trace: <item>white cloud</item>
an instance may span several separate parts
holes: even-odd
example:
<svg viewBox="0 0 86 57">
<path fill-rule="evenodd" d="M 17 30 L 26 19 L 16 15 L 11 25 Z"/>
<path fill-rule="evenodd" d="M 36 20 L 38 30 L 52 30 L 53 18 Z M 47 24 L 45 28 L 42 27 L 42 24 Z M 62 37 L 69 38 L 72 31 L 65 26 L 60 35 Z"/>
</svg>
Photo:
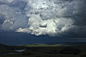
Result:
<svg viewBox="0 0 86 57">
<path fill-rule="evenodd" d="M 44 20 L 40 19 L 39 21 L 37 20 L 33 20 L 36 18 L 31 19 L 33 18 L 29 19 L 29 21 L 28 25 L 31 25 L 30 26 L 30 27 L 22 29 L 19 28 L 17 31 L 18 32 L 25 32 L 30 33 L 31 31 L 31 34 L 34 34 L 38 36 L 39 35 L 43 35 L 50 34 L 48 35 L 52 34 L 56 34 L 61 33 L 69 29 L 70 27 L 71 25 L 72 27 L 73 21 L 70 19 L 60 18 L 56 19 L 52 19 Z M 38 19 L 39 19 L 39 18 L 38 17 Z M 65 22 L 64 23 L 64 21 L 65 21 Z M 30 23 L 31 24 L 29 24 L 29 23 Z M 41 25 L 41 26 L 40 27 L 40 25 Z M 60 28 L 59 29 L 59 27 L 60 27 Z"/>
<path fill-rule="evenodd" d="M 25 27 L 26 23 L 27 25 L 27 20 L 24 18 L 26 18 L 22 13 L 21 15 L 21 10 L 18 8 L 8 7 L 10 6 L 5 5 L 1 5 L 0 8 L 0 14 L 4 15 L 5 20 L 2 25 L 2 29 L 5 30 L 12 30 L 10 29 L 14 30 L 18 29 L 20 27 Z"/>
<path fill-rule="evenodd" d="M 68 31 L 72 28 L 75 28 L 79 26 L 74 26 L 73 23 L 74 23 L 74 19 L 68 18 L 67 17 L 77 14 L 78 14 L 84 10 L 81 10 L 81 9 L 83 5 L 83 1 L 80 1 L 74 0 L 70 2 L 70 1 L 53 0 L 18 0 L 20 1 L 27 2 L 27 3 L 23 11 L 20 8 L 16 7 L 9 6 L 9 5 L 10 4 L 10 5 L 16 2 L 19 2 L 16 0 L 0 0 L 0 2 L 7 3 L 9 3 L 9 4 L 4 4 L 0 5 L 0 14 L 4 15 L 5 20 L 4 21 L 2 25 L 2 29 L 5 30 L 13 30 L 17 32 L 24 32 L 34 34 L 38 36 L 41 35 L 47 35 L 45 34 L 52 35 L 57 34 L 61 33 L 60 34 L 66 31 Z M 79 28 L 75 29 L 76 30 Z"/>
<path fill-rule="evenodd" d="M 0 2 L 5 3 L 10 3 L 14 1 L 12 0 L 0 0 Z"/>
</svg>

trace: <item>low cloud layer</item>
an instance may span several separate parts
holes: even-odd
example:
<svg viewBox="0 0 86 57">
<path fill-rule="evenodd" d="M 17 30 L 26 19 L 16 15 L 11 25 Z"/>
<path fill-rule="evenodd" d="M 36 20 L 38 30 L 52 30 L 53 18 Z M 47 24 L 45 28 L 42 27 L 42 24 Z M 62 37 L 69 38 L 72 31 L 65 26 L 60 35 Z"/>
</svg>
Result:
<svg viewBox="0 0 86 57">
<path fill-rule="evenodd" d="M 6 31 L 11 31 L 20 32 L 33 34 L 37 36 L 42 35 L 61 36 L 59 35 L 71 33 L 73 32 L 78 34 L 83 33 L 81 34 L 86 34 L 86 21 L 85 23 L 86 19 L 85 20 L 86 16 L 86 9 L 85 4 L 86 6 L 86 1 L 84 0 L 70 0 L 72 1 L 66 0 L 5 0 L 7 1 L 3 0 L 0 0 L 0 29 Z"/>
</svg>

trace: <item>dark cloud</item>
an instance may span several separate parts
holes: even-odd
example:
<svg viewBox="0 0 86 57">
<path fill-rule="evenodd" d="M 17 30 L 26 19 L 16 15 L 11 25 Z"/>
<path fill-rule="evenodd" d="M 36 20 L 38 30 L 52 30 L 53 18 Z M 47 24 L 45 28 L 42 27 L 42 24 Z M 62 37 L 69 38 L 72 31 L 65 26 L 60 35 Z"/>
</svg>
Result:
<svg viewBox="0 0 86 57">
<path fill-rule="evenodd" d="M 44 36 L 49 35 L 47 38 L 53 37 L 62 38 L 86 38 L 86 5 L 85 7 L 86 3 L 86 0 L 17 0 L 19 1 L 15 0 L 0 0 L 0 31 L 8 31 L 8 32 L 12 31 L 16 33 L 16 32 L 20 33 L 20 32 L 28 34 L 29 36 L 26 37 L 28 37 L 31 35 L 29 34 L 34 35 L 36 35 L 35 37 L 32 37 L 32 39 L 36 37 L 37 36 L 39 37 L 39 38 Z M 13 39 L 16 39 L 16 37 L 13 37 Z M 3 34 L 3 32 L 0 33 Z M 19 38 L 21 38 L 20 35 Z M 44 39 L 46 38 L 45 36 Z M 21 42 L 23 41 L 22 39 Z M 1 38 L 1 34 L 0 36 Z M 8 35 L 7 37 L 9 37 Z M 41 35 L 43 36 L 40 36 Z M 11 39 L 11 36 L 10 37 Z"/>
</svg>

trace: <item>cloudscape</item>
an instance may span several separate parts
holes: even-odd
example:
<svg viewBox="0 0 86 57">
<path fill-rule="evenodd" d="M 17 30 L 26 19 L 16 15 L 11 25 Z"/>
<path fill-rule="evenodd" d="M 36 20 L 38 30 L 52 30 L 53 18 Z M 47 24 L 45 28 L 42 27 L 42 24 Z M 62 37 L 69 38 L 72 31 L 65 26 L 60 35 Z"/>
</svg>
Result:
<svg viewBox="0 0 86 57">
<path fill-rule="evenodd" d="M 57 37 L 62 38 L 60 37 L 67 38 L 79 38 L 80 36 L 80 40 L 82 38 L 86 38 L 86 8 L 85 4 L 86 6 L 86 1 L 84 0 L 0 0 L 0 35 L 1 33 L 0 37 L 0 39 L 3 33 L 4 35 L 4 32 L 13 32 L 17 34 L 24 33 L 30 36 L 33 35 L 35 36 L 33 37 L 42 37 L 42 38 L 46 36 L 46 38 L 48 34 L 49 37 Z M 4 36 L 3 38 L 5 38 Z"/>
</svg>

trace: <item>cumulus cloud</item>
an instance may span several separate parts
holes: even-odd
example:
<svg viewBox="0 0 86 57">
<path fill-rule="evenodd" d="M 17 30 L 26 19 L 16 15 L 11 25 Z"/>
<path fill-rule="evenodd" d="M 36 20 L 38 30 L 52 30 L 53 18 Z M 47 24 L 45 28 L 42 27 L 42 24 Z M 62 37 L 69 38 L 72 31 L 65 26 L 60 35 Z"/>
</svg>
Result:
<svg viewBox="0 0 86 57">
<path fill-rule="evenodd" d="M 3 1 L 5 0 L 0 0 L 0 14 L 4 16 L 4 21 L 1 25 L 1 29 L 7 31 L 12 30 L 16 32 L 20 32 L 29 33 L 33 34 L 37 36 L 42 35 L 51 35 L 53 36 L 65 33 L 66 32 L 72 32 L 70 31 L 77 33 L 79 33 L 79 29 L 80 31 L 82 28 L 82 34 L 85 30 L 86 31 L 85 25 L 84 27 L 83 25 L 81 29 L 81 26 L 73 24 L 76 22 L 78 22 L 72 17 L 76 17 L 79 14 L 85 13 L 85 8 L 86 10 L 85 6 L 82 10 L 81 7 L 85 5 L 84 1 L 85 2 L 84 0 L 77 0 L 79 1 L 75 0 L 70 1 L 64 0 L 18 0 L 20 1 L 14 0 L 9 0 Z M 77 31 L 78 31 L 78 32 L 74 32 Z"/>
<path fill-rule="evenodd" d="M 13 0 L 0 0 L 1 3 L 9 3 L 13 2 Z"/>
<path fill-rule="evenodd" d="M 53 19 L 43 20 L 35 20 L 35 18 L 31 18 L 30 20 L 29 18 L 29 21 L 30 25 L 29 23 L 30 27 L 28 28 L 21 29 L 20 27 L 17 31 L 18 32 L 26 32 L 37 35 L 38 36 L 39 35 L 43 35 L 44 33 L 44 35 L 48 34 L 52 35 L 50 34 L 55 34 L 64 32 L 64 31 L 68 30 L 73 23 L 74 22 L 70 19 L 61 18 L 57 19 Z M 64 21 L 65 21 L 65 22 L 64 23 Z"/>
<path fill-rule="evenodd" d="M 22 13 L 21 15 L 21 10 L 18 8 L 8 7 L 10 6 L 5 5 L 1 5 L 0 8 L 0 14 L 4 15 L 5 20 L 4 21 L 2 25 L 2 29 L 7 30 L 15 30 L 19 28 L 20 27 L 25 27 L 25 26 L 27 22 L 28 21 L 24 18 L 26 18 Z"/>
</svg>

